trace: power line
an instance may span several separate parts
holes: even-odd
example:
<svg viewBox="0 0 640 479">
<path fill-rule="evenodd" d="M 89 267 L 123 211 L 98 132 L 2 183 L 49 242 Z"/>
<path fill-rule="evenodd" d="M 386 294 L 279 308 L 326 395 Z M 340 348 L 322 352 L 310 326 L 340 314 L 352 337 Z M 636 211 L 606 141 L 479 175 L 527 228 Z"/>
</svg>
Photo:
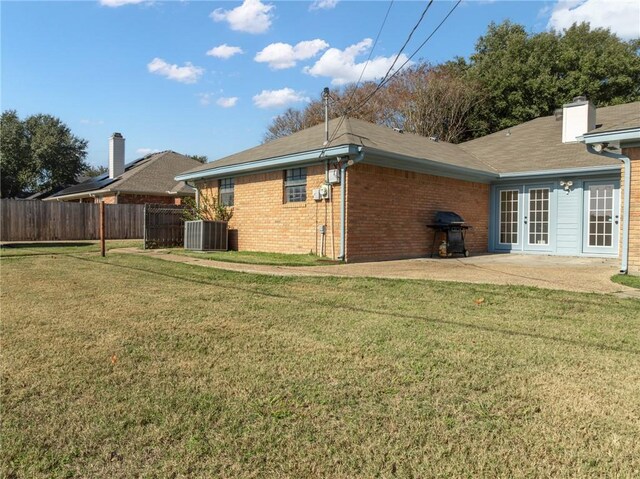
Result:
<svg viewBox="0 0 640 479">
<path fill-rule="evenodd" d="M 462 0 L 458 0 L 457 2 L 437 26 L 431 33 L 395 72 L 391 75 L 382 79 L 377 86 L 358 106 L 353 109 L 355 113 L 361 108 L 384 86 L 397 75 L 408 62 L 418 53 L 435 34 L 441 27 L 457 7 L 458 7 Z"/>
<path fill-rule="evenodd" d="M 344 110 L 343 115 L 341 115 L 340 119 L 329 140 L 329 144 L 333 140 L 337 132 L 340 128 L 344 120 L 344 116 L 348 110 L 355 95 L 357 89 L 362 79 L 366 69 L 370 61 L 378 41 L 383 30 L 389 15 L 391 9 L 394 3 L 394 0 L 391 0 L 382 23 L 379 29 L 376 37 L 367 59 L 364 65 L 357 82 L 347 102 L 347 105 Z"/>
<path fill-rule="evenodd" d="M 386 80 L 406 47 L 410 41 L 413 35 L 423 20 L 434 1 L 435 0 L 430 0 L 416 23 L 413 27 L 403 45 L 398 52 L 392 64 L 387 71 L 380 82 L 381 83 Z M 344 116 L 350 111 L 351 102 L 355 95 L 358 87 L 359 80 L 351 95 L 343 114 L 341 117 L 339 122 L 329 140 L 330 143 L 335 137 L 344 120 Z M 375 91 L 370 96 L 371 96 L 381 87 L 378 85 Z M 373 48 L 369 56 L 369 60 L 373 52 Z M 364 68 L 360 77 L 360 80 L 364 73 Z M 364 102 L 359 106 L 359 108 L 363 106 Z M 386 15 L 383 24 L 386 22 Z M 369 96 L 366 100 L 367 102 L 370 97 Z M 387 15 L 388 15 L 391 5 L 390 6 Z M 353 110 L 357 112 L 357 109 Z"/>
</svg>

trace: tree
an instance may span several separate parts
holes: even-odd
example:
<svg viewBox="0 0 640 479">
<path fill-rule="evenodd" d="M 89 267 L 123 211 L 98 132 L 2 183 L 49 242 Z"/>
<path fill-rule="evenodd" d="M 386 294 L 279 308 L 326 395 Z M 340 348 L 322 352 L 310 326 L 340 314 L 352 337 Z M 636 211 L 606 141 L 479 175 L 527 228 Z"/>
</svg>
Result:
<svg viewBox="0 0 640 479">
<path fill-rule="evenodd" d="M 24 192 L 31 192 L 59 187 L 77 183 L 77 177 L 89 167 L 85 162 L 87 142 L 73 135 L 68 127 L 57 118 L 50 115 L 40 114 L 30 116 L 21 122 L 15 110 L 3 111 L 0 127 L 0 164 L 2 180 L 0 193 L 2 197 L 12 197 Z"/>
<path fill-rule="evenodd" d="M 488 96 L 476 118 L 474 136 L 480 136 L 524 122 L 540 116 L 552 114 L 554 110 L 579 95 L 585 95 L 599 107 L 638 100 L 640 96 L 640 58 L 637 53 L 639 45 L 637 40 L 624 42 L 608 30 L 598 28 L 593 30 L 585 23 L 573 26 L 563 32 L 546 32 L 528 35 L 523 26 L 506 21 L 498 25 L 492 23 L 485 35 L 480 38 L 466 68 L 467 78 L 478 82 L 483 86 Z"/>
<path fill-rule="evenodd" d="M 188 155 L 188 157 L 197 161 L 204 164 L 208 162 L 208 157 L 205 155 Z"/>
<path fill-rule="evenodd" d="M 107 167 L 103 165 L 97 166 L 88 165 L 86 169 L 82 172 L 82 176 L 91 178 L 96 177 L 108 172 L 108 167 Z"/>
</svg>

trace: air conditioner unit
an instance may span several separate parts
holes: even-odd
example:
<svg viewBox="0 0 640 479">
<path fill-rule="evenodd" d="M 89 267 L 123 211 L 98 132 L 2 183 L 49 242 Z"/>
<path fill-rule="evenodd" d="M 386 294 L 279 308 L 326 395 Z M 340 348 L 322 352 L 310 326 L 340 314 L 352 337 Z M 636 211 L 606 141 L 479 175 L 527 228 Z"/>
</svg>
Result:
<svg viewBox="0 0 640 479">
<path fill-rule="evenodd" d="M 337 169 L 330 169 L 328 173 L 328 182 L 331 184 L 339 184 L 340 182 L 340 170 L 336 168 Z"/>
</svg>

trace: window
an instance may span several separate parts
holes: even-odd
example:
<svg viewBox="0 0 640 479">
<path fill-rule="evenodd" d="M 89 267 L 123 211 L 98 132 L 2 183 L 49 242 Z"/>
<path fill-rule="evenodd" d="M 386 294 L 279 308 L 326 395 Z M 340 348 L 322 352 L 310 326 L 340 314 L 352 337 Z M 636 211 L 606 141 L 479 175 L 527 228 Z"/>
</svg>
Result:
<svg viewBox="0 0 640 479">
<path fill-rule="evenodd" d="M 500 192 L 500 228 L 499 243 L 504 244 L 518 244 L 518 204 L 519 190 L 504 190 Z"/>
<path fill-rule="evenodd" d="M 529 189 L 529 245 L 545 245 L 549 244 L 549 188 Z"/>
<path fill-rule="evenodd" d="M 306 168 L 294 168 L 285 171 L 284 192 L 284 203 L 295 202 L 306 202 L 306 183 L 307 173 Z"/>
<path fill-rule="evenodd" d="M 221 205 L 226 206 L 234 206 L 234 178 L 224 178 L 219 180 L 219 201 Z"/>
</svg>

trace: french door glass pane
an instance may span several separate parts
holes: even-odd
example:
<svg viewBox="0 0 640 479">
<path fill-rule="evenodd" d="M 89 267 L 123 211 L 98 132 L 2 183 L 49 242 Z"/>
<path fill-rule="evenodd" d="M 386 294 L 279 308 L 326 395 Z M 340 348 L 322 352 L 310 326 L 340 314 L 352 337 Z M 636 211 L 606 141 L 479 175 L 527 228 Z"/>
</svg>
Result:
<svg viewBox="0 0 640 479">
<path fill-rule="evenodd" d="M 519 190 L 502 190 L 500 193 L 500 229 L 499 242 L 502 244 L 518 244 L 518 215 Z"/>
<path fill-rule="evenodd" d="M 612 225 L 613 215 L 613 185 L 592 185 L 588 187 L 589 197 L 589 234 L 588 236 L 589 246 L 596 246 L 611 247 L 613 238 L 613 229 Z"/>
<path fill-rule="evenodd" d="M 534 245 L 545 245 L 549 244 L 548 222 L 549 204 L 549 188 L 529 189 L 529 244 Z"/>
</svg>

